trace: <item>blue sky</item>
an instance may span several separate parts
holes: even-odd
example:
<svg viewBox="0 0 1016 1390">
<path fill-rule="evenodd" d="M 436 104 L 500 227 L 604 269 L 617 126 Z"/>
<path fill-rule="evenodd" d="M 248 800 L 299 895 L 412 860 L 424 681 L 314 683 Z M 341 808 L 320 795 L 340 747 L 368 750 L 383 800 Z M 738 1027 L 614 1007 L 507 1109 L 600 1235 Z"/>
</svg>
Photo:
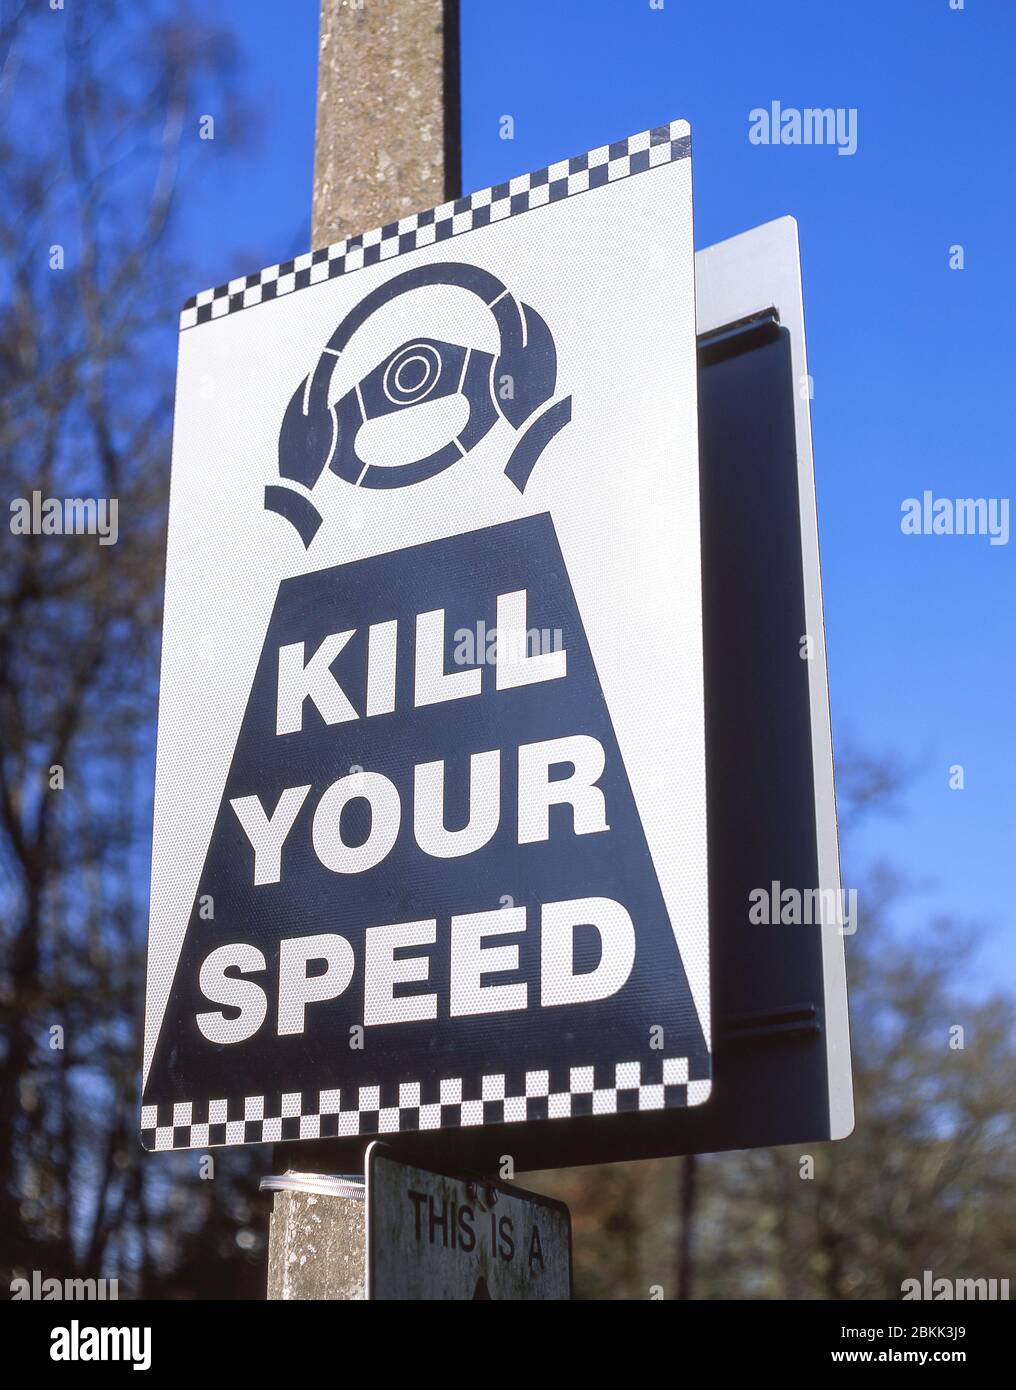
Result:
<svg viewBox="0 0 1016 1390">
<path fill-rule="evenodd" d="M 462 0 L 464 187 L 474 189 L 678 116 L 693 125 L 696 243 L 702 246 L 789 212 L 801 229 L 834 732 L 838 746 L 894 755 L 912 774 L 897 815 L 871 821 L 850 842 L 845 882 L 857 883 L 866 864 L 883 857 L 910 878 L 915 890 L 898 911 L 899 928 L 920 934 L 931 917 L 946 914 L 980 925 L 979 985 L 1012 984 L 1016 962 L 1016 920 L 1008 878 L 1016 836 L 1013 706 L 1016 537 L 997 547 L 982 536 L 903 536 L 900 503 L 910 496 L 1013 498 L 1013 346 L 1001 324 L 1014 305 L 1014 190 L 1010 99 L 1016 8 L 1009 0 L 968 0 L 960 12 L 943 0 L 773 0 L 666 0 L 661 11 L 645 0 Z M 195 277 L 179 296 L 307 248 L 312 174 L 318 3 L 223 0 L 218 16 L 235 31 L 246 64 L 248 97 L 261 113 L 258 152 L 230 169 L 193 170 L 183 237 Z M 748 142 L 749 112 L 777 100 L 784 106 L 855 108 L 858 149 L 847 158 L 830 147 L 761 146 Z M 949 790 L 949 767 L 963 764 L 966 789 Z M 949 269 L 949 247 L 964 247 L 965 270 Z M 514 117 L 514 139 L 501 139 L 503 115 Z"/>
</svg>

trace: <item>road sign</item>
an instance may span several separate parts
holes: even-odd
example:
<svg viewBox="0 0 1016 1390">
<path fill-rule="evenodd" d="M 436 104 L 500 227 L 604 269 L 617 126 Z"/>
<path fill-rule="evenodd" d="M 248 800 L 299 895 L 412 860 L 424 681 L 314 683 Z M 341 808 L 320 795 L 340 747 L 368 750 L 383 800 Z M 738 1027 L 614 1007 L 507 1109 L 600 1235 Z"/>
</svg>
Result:
<svg viewBox="0 0 1016 1390">
<path fill-rule="evenodd" d="M 598 1119 L 595 1150 L 602 1161 L 813 1142 L 846 1137 L 854 1125 L 844 952 L 845 940 L 855 925 L 840 879 L 810 413 L 811 387 L 805 340 L 801 266 L 796 222 L 787 216 L 700 251 L 696 255 L 699 421 L 703 527 L 703 573 L 714 1086 L 706 1106 Z M 582 1163 L 589 1143 L 577 1126 L 564 1121 L 555 1129 L 553 1149 L 524 1145 L 525 1165 Z M 752 920 L 751 908 L 761 889 L 772 903 L 775 888 L 823 905 L 823 920 Z M 481 1167 L 516 1149 L 508 1137 L 469 1132 L 459 1138 L 459 1161 Z M 440 1135 L 426 1138 L 421 1157 L 440 1156 Z"/>
<path fill-rule="evenodd" d="M 636 1130 L 619 1115 L 597 1123 L 596 1149 L 603 1161 L 838 1139 L 851 1133 L 853 1109 L 843 945 L 854 925 L 840 880 L 810 415 L 811 383 L 807 364 L 798 232 L 793 218 L 781 218 L 696 253 L 696 263 L 709 829 L 711 1002 L 714 1027 L 713 1091 L 707 1106 L 639 1115 Z M 823 906 L 823 920 L 752 919 L 751 908 L 761 889 L 772 904 L 775 886 Z M 562 1164 L 584 1162 L 585 1139 L 565 1123 L 556 1130 L 552 1161 Z M 459 1161 L 483 1165 L 497 1155 L 471 1134 Z M 539 1152 L 525 1157 L 537 1167 L 550 1156 Z"/>
<path fill-rule="evenodd" d="M 571 1230 L 569 1209 L 559 1201 L 501 1182 L 440 1174 L 400 1159 L 383 1143 L 374 1142 L 366 1153 L 367 1298 L 378 1300 L 568 1300 L 571 1296 Z"/>
<path fill-rule="evenodd" d="M 594 1160 L 598 1118 L 636 1119 L 703 1103 L 711 1090 L 700 532 L 689 127 L 677 121 L 199 295 L 182 311 L 171 496 L 155 816 L 142 1134 L 151 1149 L 281 1140 L 494 1131 L 548 1136 L 565 1123 Z"/>
</svg>

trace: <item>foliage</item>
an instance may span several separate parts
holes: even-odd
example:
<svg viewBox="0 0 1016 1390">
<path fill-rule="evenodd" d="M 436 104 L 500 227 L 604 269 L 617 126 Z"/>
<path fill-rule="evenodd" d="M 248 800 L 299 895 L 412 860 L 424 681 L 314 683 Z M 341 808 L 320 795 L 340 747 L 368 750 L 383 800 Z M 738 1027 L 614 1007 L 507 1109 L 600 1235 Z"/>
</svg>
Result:
<svg viewBox="0 0 1016 1390">
<path fill-rule="evenodd" d="M 893 874 L 876 869 L 861 893 L 857 935 L 847 940 L 856 1117 L 854 1134 L 840 1142 L 695 1158 L 694 1208 L 689 1235 L 690 1258 L 683 1272 L 691 1297 L 709 1299 L 900 1299 L 904 1280 L 931 1270 L 936 1277 L 1012 1278 L 1016 1267 L 1016 1113 L 1016 1005 L 1006 994 L 971 1000 L 956 986 L 973 943 L 954 923 L 930 923 L 919 943 L 898 940 L 891 925 L 892 906 L 902 891 Z M 568 1201 L 575 1221 L 576 1295 L 595 1298 L 650 1298 L 654 1286 L 671 1299 L 681 1283 L 681 1210 L 689 1160 L 680 1159 L 540 1175 L 535 1185 Z"/>
<path fill-rule="evenodd" d="M 4 500 L 33 496 L 117 499 L 118 542 L 101 546 L 94 535 L 14 535 L 5 523 L 0 541 L 0 1270 L 120 1277 L 124 1294 L 149 1288 L 187 1293 L 208 1285 L 210 1270 L 238 1290 L 261 1292 L 262 1203 L 253 1195 L 259 1158 L 247 1154 L 220 1160 L 216 1181 L 200 1183 L 189 1158 L 143 1159 L 138 1146 L 138 1081 L 157 676 L 172 398 L 176 270 L 174 229 L 188 152 L 195 146 L 202 100 L 237 114 L 232 43 L 177 5 L 96 0 L 84 7 L 4 6 L 0 39 L 0 471 Z"/>
</svg>

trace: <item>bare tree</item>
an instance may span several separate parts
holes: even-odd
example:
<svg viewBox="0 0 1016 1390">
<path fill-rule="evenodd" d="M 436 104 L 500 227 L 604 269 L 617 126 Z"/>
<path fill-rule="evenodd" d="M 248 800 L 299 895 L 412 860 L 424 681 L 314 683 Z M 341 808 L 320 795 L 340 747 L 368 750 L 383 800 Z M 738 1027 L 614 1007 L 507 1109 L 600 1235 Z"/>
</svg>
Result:
<svg viewBox="0 0 1016 1390">
<path fill-rule="evenodd" d="M 61 1274 L 106 1272 L 172 1292 L 183 1241 L 220 1218 L 246 1229 L 252 1219 L 226 1181 L 195 1187 L 180 1161 L 148 1163 L 138 1147 L 139 1013 L 143 998 L 149 831 L 178 280 L 173 231 L 177 205 L 198 147 L 201 101 L 240 120 L 232 43 L 179 5 L 95 0 L 63 10 L 6 3 L 0 15 L 0 466 L 4 501 L 76 497 L 117 501 L 117 543 L 100 545 L 97 535 L 0 534 L 0 1266 Z"/>
<path fill-rule="evenodd" d="M 847 942 L 856 1115 L 855 1133 L 843 1142 L 701 1156 L 688 1183 L 688 1160 L 679 1159 L 541 1175 L 537 1185 L 568 1200 L 576 1222 L 576 1291 L 579 1297 L 672 1298 L 900 1299 L 904 1279 L 921 1278 L 925 1269 L 946 1277 L 1011 1278 L 1016 1262 L 1016 1112 L 1016 1001 L 1008 994 L 971 998 L 962 985 L 973 940 L 959 923 L 929 920 L 918 939 L 900 937 L 893 924 L 894 908 L 907 889 L 897 874 L 876 866 L 859 891 L 859 929 Z M 842 820 L 850 826 L 901 799 L 901 769 L 876 757 L 852 758 L 839 774 Z"/>
</svg>

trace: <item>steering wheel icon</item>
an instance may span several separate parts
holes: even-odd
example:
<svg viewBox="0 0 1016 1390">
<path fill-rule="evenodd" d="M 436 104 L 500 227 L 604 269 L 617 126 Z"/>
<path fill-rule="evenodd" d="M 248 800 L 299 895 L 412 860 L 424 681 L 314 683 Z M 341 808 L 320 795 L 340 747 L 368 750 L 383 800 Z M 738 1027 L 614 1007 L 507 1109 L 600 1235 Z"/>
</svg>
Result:
<svg viewBox="0 0 1016 1390">
<path fill-rule="evenodd" d="M 383 378 L 384 394 L 393 406 L 414 404 L 427 398 L 437 383 L 442 369 L 442 348 L 449 345 L 438 344 L 426 340 L 415 344 L 411 343 L 399 349 L 387 364 Z"/>
<path fill-rule="evenodd" d="M 556 348 L 546 323 L 531 307 L 516 300 L 496 277 L 477 266 L 445 262 L 410 269 L 376 288 L 342 320 L 320 355 L 316 367 L 292 395 L 283 420 L 279 443 L 279 477 L 298 486 L 270 485 L 265 490 L 265 507 L 292 522 L 308 547 L 322 522 L 321 514 L 307 495 L 327 468 L 352 485 L 376 489 L 403 487 L 427 480 L 462 459 L 503 417 L 519 434 L 504 472 L 521 492 L 548 442 L 571 419 L 571 396 L 552 402 L 556 385 Z M 405 293 L 430 285 L 451 285 L 471 291 L 488 307 L 498 327 L 500 342 L 498 355 L 431 338 L 413 338 L 396 349 L 331 406 L 327 401 L 334 368 L 355 333 L 378 309 Z M 366 421 L 459 393 L 470 407 L 466 423 L 455 437 L 432 454 L 390 467 L 364 461 L 356 450 L 357 435 Z M 494 382 L 506 383 L 506 390 L 495 390 Z"/>
</svg>

